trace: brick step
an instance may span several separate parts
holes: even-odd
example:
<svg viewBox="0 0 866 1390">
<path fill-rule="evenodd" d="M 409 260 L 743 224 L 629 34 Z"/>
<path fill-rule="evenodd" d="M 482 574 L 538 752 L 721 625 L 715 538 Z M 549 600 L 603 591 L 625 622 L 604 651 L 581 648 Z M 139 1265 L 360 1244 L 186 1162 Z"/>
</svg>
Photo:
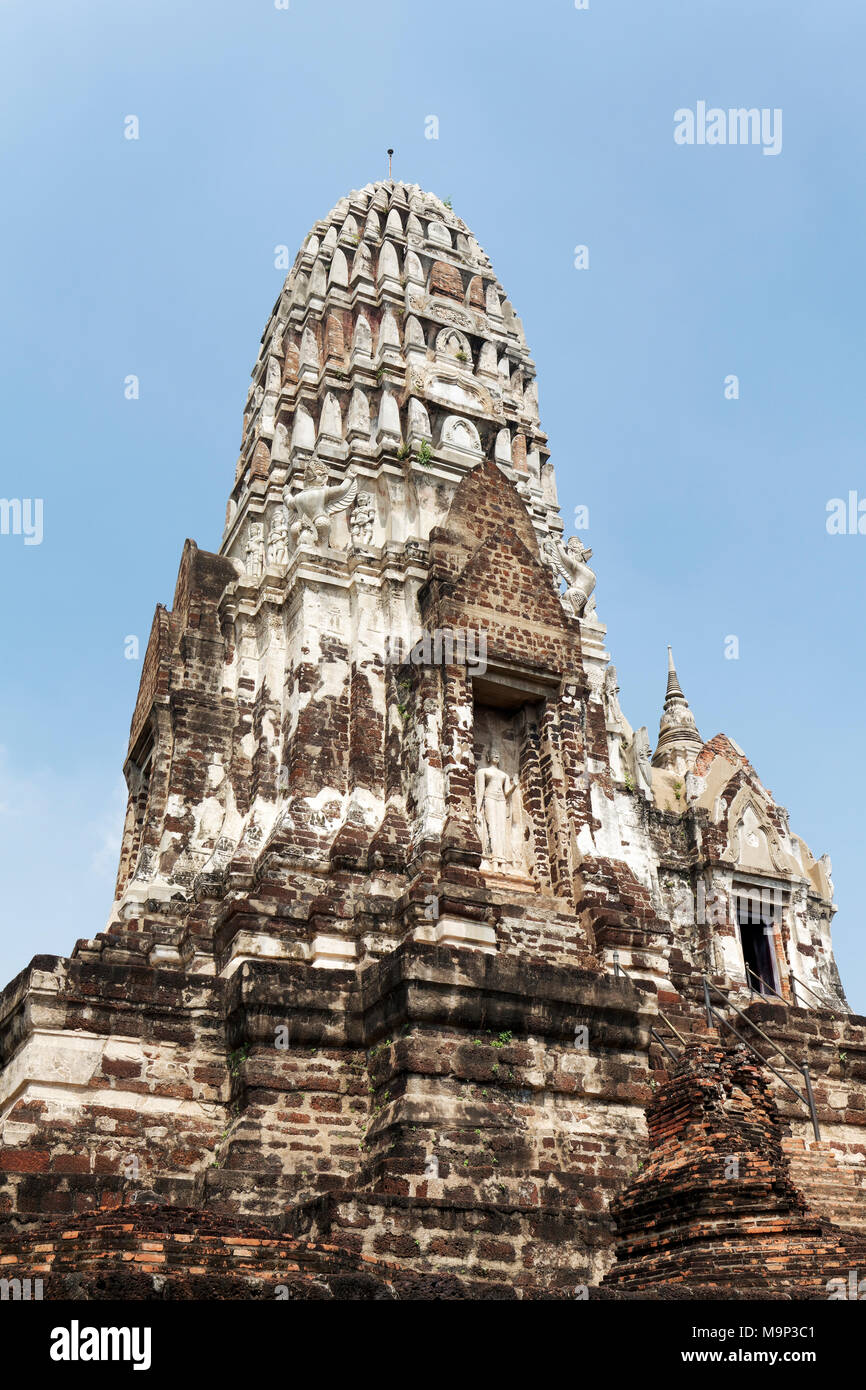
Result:
<svg viewBox="0 0 866 1390">
<path fill-rule="evenodd" d="M 788 1158 L 791 1178 L 816 1213 L 829 1219 L 843 1228 L 866 1231 L 866 1167 L 848 1165 L 840 1161 L 832 1147 L 827 1141 L 808 1141 L 794 1136 L 783 1139 L 782 1146 Z"/>
<path fill-rule="evenodd" d="M 672 1019 L 674 1026 L 684 1039 L 688 1046 L 697 1045 L 718 1045 L 719 1040 L 717 1032 L 684 1023 L 682 1027 L 680 1019 Z M 682 1044 L 673 1032 L 665 1024 L 663 1020 L 659 1020 L 654 1026 L 655 1030 L 664 1041 L 679 1058 L 683 1048 Z M 653 1039 L 651 1045 L 651 1051 L 656 1048 L 669 1064 L 670 1060 L 657 1041 Z"/>
</svg>

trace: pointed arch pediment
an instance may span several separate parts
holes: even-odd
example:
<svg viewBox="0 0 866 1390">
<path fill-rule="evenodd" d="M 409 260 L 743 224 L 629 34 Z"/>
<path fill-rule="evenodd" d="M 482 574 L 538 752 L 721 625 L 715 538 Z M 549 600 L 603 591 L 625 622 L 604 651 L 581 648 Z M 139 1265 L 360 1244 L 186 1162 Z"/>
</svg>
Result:
<svg viewBox="0 0 866 1390">
<path fill-rule="evenodd" d="M 497 464 L 486 458 L 465 474 L 454 492 L 448 514 L 443 523 L 430 533 L 432 567 L 457 576 L 482 542 L 500 533 L 505 526 L 511 527 L 531 556 L 538 556 L 538 540 L 530 517 L 521 497 Z"/>
<path fill-rule="evenodd" d="M 791 874 L 797 868 L 784 850 L 778 833 L 770 820 L 765 803 L 752 786 L 742 785 L 731 801 L 727 814 L 727 843 L 722 858 L 738 866 L 759 872 Z"/>
<path fill-rule="evenodd" d="M 561 673 L 579 664 L 579 630 L 576 622 L 565 613 L 548 566 L 541 560 L 535 529 L 520 495 L 496 463 L 487 460 L 465 475 L 454 494 L 445 522 L 431 533 L 431 578 L 420 597 L 427 627 L 477 629 L 485 633 L 489 652 L 502 658 Z"/>
</svg>

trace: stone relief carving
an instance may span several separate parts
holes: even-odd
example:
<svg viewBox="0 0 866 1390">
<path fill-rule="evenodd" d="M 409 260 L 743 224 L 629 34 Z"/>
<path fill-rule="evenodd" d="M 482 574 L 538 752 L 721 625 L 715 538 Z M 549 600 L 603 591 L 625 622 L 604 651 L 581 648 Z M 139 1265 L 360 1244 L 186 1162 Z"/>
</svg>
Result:
<svg viewBox="0 0 866 1390">
<path fill-rule="evenodd" d="M 245 572 L 253 577 L 260 577 L 263 571 L 264 563 L 264 541 L 263 536 L 264 528 L 262 522 L 250 522 L 245 555 Z"/>
<path fill-rule="evenodd" d="M 289 458 L 289 439 L 287 427 L 283 421 L 276 424 L 272 452 L 272 459 L 276 462 L 288 462 Z"/>
<path fill-rule="evenodd" d="M 760 857 L 760 851 L 768 853 L 767 837 L 752 806 L 748 805 L 732 832 L 730 844 L 732 855 L 736 861 Z M 759 851 L 758 856 L 749 851 Z"/>
<path fill-rule="evenodd" d="M 268 362 L 266 374 L 266 392 L 269 394 L 278 394 L 281 386 L 279 364 L 275 357 L 271 357 Z"/>
<path fill-rule="evenodd" d="M 139 851 L 132 877 L 134 881 L 145 881 L 153 879 L 156 875 L 158 866 L 157 852 L 153 847 L 142 845 Z"/>
<path fill-rule="evenodd" d="M 437 301 L 435 307 L 435 313 L 441 319 L 456 326 L 469 330 L 473 329 L 473 321 L 468 313 Z"/>
<path fill-rule="evenodd" d="M 647 800 L 652 800 L 652 782 L 651 751 L 647 726 L 642 726 L 634 732 L 632 743 L 632 758 L 635 787 Z"/>
<path fill-rule="evenodd" d="M 439 331 L 436 338 L 435 349 L 437 355 L 455 359 L 468 365 L 471 370 L 472 357 L 470 344 L 464 333 L 455 327 L 445 327 Z"/>
<path fill-rule="evenodd" d="M 458 416 L 448 416 L 442 426 L 441 442 L 443 446 L 448 446 L 475 456 L 481 456 L 483 452 L 478 430 L 474 423 Z"/>
<path fill-rule="evenodd" d="M 198 831 L 199 840 L 206 846 L 215 846 L 220 836 L 227 814 L 227 798 L 226 771 L 221 762 L 215 758 L 208 763 L 206 795 L 202 803 Z"/>
<path fill-rule="evenodd" d="M 489 413 L 491 406 L 491 399 L 488 393 L 469 381 L 465 373 L 460 377 L 445 364 L 445 358 L 438 357 L 439 370 L 428 376 L 426 387 L 427 400 L 445 404 L 448 408 L 462 410 L 474 414 L 478 412 Z M 447 421 L 446 426 L 451 427 Z M 443 438 L 445 429 L 443 425 Z"/>
<path fill-rule="evenodd" d="M 572 536 L 566 545 L 550 536 L 545 543 L 544 550 L 549 563 L 558 577 L 566 583 L 566 589 L 562 597 L 563 606 L 574 616 L 588 618 L 595 616 L 596 608 L 593 594 L 596 584 L 596 576 L 586 563 L 593 553 L 591 548 L 584 547 L 578 536 Z"/>
<path fill-rule="evenodd" d="M 333 486 L 327 486 L 328 468 L 322 461 L 312 459 L 305 470 L 303 490 L 294 495 L 287 484 L 282 495 L 291 520 L 289 529 L 294 544 L 328 545 L 330 536 L 330 517 L 350 507 L 357 493 L 357 478 L 350 469 L 343 482 Z"/>
<path fill-rule="evenodd" d="M 288 514 L 285 506 L 279 506 L 272 517 L 268 538 L 268 547 L 267 556 L 269 565 L 287 565 L 289 561 L 288 542 Z"/>
<path fill-rule="evenodd" d="M 616 670 L 615 666 L 609 666 L 605 672 L 604 683 L 604 700 L 608 726 L 620 732 L 624 732 L 624 719 L 619 701 L 619 689 Z"/>
<path fill-rule="evenodd" d="M 349 520 L 349 526 L 353 547 L 364 549 L 372 543 L 375 518 L 375 509 L 373 495 L 367 492 L 361 492 L 358 496 Z"/>
<path fill-rule="evenodd" d="M 477 826 L 484 856 L 494 868 L 503 871 L 525 870 L 522 842 L 522 813 L 517 782 L 500 766 L 500 753 L 492 748 L 476 770 L 476 792 Z"/>
<path fill-rule="evenodd" d="M 759 811 L 748 788 L 743 788 L 733 799 L 728 815 L 728 844 L 723 857 L 735 863 L 784 872 L 795 866 L 784 853 L 779 836 L 764 814 Z"/>
<path fill-rule="evenodd" d="M 693 715 L 687 705 L 683 704 L 682 706 L 674 706 L 663 713 L 660 722 L 660 730 L 665 730 L 676 727 L 684 727 L 693 728 L 695 723 Z"/>
</svg>

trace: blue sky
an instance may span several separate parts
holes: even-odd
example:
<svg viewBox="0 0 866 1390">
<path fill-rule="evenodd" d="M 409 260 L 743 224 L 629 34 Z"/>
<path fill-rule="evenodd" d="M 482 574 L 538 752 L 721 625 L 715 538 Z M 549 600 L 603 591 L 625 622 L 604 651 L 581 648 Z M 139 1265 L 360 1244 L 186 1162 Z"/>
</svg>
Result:
<svg viewBox="0 0 866 1390">
<path fill-rule="evenodd" d="M 628 719 L 657 733 L 669 641 L 703 736 L 724 730 L 739 742 L 815 853 L 831 852 L 837 893 L 836 953 L 852 1004 L 866 1013 L 861 871 L 865 828 L 863 596 L 866 536 L 826 534 L 826 502 L 854 491 L 866 500 L 863 275 L 866 10 L 853 0 L 794 7 L 769 0 L 589 2 L 407 3 L 293 0 L 284 12 L 268 0 L 88 0 L 88 4 L 6 2 L 0 12 L 0 72 L 2 497 L 44 498 L 43 544 L 0 535 L 3 653 L 0 669 L 0 976 L 4 982 L 38 952 L 68 953 L 76 939 L 102 930 L 109 910 L 125 794 L 120 773 L 141 664 L 124 658 L 124 638 L 138 634 L 143 651 L 156 601 L 170 603 L 184 537 L 216 550 L 239 443 L 243 403 L 261 332 L 281 284 L 273 247 L 296 246 L 343 193 L 385 173 L 385 147 L 395 147 L 394 173 L 450 199 L 486 249 L 523 323 L 538 366 L 542 423 L 550 435 L 564 515 L 588 505 L 599 601 Z M 783 150 L 771 158 L 755 146 L 676 146 L 673 112 L 695 105 L 782 108 Z M 124 140 L 124 117 L 139 117 L 140 140 Z M 589 246 L 589 270 L 573 268 L 575 245 Z M 124 377 L 140 377 L 140 399 L 124 399 Z M 740 659 L 725 660 L 725 637 L 739 637 Z M 740 399 L 725 400 L 724 379 L 739 377 Z M 425 139 L 427 116 L 439 117 L 439 140 Z"/>
</svg>

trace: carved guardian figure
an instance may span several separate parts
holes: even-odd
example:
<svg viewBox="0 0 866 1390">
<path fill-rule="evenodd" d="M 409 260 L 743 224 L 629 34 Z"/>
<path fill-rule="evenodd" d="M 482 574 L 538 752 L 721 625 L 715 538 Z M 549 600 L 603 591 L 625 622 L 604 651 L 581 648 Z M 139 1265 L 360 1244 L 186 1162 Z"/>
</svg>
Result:
<svg viewBox="0 0 866 1390">
<path fill-rule="evenodd" d="M 304 543 L 322 547 L 329 543 L 330 517 L 350 507 L 357 493 L 357 478 L 350 470 L 342 483 L 334 486 L 327 486 L 328 470 L 326 465 L 317 460 L 312 460 L 305 472 L 303 490 L 293 495 L 288 484 L 282 493 L 289 516 L 294 516 L 290 523 L 290 534 L 296 545 Z"/>
<path fill-rule="evenodd" d="M 596 585 L 596 576 L 586 562 L 592 555 L 592 548 L 584 547 L 578 536 L 572 536 L 564 547 L 561 541 L 549 537 L 545 545 L 545 553 L 554 572 L 567 586 L 562 598 L 563 605 L 573 616 L 587 618 L 595 614 L 595 601 L 592 596 Z"/>
</svg>

